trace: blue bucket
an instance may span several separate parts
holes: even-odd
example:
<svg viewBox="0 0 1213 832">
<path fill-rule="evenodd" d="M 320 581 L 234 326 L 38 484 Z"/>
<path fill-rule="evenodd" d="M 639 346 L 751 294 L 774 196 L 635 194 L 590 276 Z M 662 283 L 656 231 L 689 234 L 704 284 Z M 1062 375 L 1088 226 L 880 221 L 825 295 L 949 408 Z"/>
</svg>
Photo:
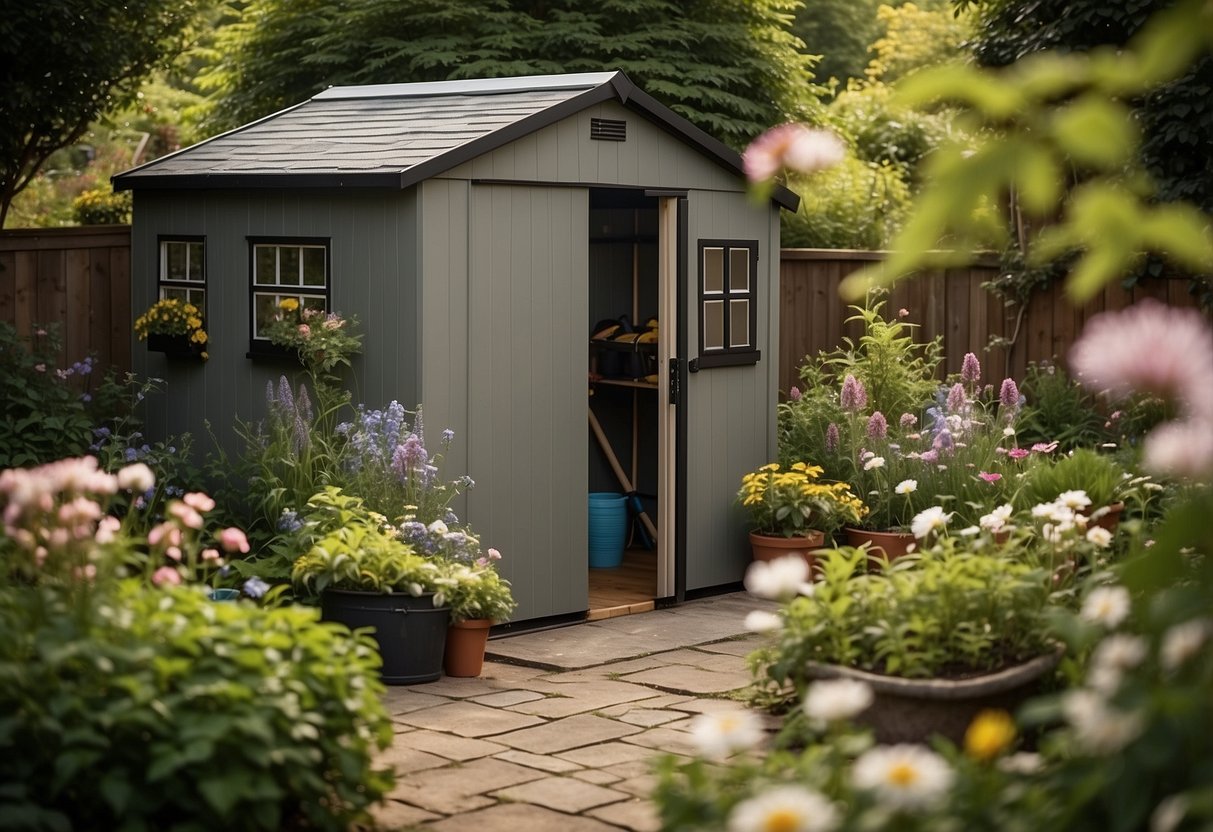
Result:
<svg viewBox="0 0 1213 832">
<path fill-rule="evenodd" d="M 588 538 L 589 564 L 591 568 L 616 568 L 622 564 L 626 541 L 627 517 L 626 496 L 619 493 L 589 493 L 589 534 Z"/>
</svg>

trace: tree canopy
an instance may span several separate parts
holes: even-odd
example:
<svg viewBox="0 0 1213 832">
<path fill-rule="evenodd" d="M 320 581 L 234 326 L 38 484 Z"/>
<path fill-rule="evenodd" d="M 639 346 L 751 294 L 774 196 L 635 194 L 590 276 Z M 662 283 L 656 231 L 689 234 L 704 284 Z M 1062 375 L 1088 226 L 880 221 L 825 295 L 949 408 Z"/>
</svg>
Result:
<svg viewBox="0 0 1213 832">
<path fill-rule="evenodd" d="M 76 142 L 99 116 L 131 100 L 150 73 L 184 46 L 186 33 L 199 8 L 200 0 L 125 0 L 121 5 L 105 0 L 42 0 L 36 3 L 9 4 L 0 20 L 0 64 L 7 68 L 0 89 L 0 201 L 0 228 L 4 223 L 13 197 L 26 187 L 51 154 Z"/>
<path fill-rule="evenodd" d="M 812 120 L 817 101 L 811 80 L 813 60 L 799 51 L 800 43 L 789 28 L 799 0 L 608 0 L 590 4 L 577 0 L 348 0 L 250 0 L 238 21 L 220 30 L 214 50 L 215 62 L 201 80 L 214 93 L 211 128 L 226 130 L 303 100 L 330 85 L 409 82 L 619 69 L 648 92 L 709 133 L 738 148 L 770 125 L 789 120 Z"/>
</svg>

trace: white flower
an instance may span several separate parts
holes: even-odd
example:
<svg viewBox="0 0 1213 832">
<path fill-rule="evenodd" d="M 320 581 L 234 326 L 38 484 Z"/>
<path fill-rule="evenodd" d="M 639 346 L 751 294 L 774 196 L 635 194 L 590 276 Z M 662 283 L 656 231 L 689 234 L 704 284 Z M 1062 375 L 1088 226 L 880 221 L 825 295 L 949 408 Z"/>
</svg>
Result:
<svg viewBox="0 0 1213 832">
<path fill-rule="evenodd" d="M 941 506 L 934 506 L 921 512 L 914 517 L 911 523 L 911 530 L 916 539 L 923 539 L 933 532 L 944 529 L 952 514 L 944 511 Z"/>
<path fill-rule="evenodd" d="M 1014 436 L 1016 432 L 1013 427 L 1008 426 L 1003 428 L 1002 435 L 1005 437 L 1010 437 Z"/>
<path fill-rule="evenodd" d="M 134 463 L 119 470 L 117 474 L 117 484 L 120 489 L 134 493 L 141 494 L 155 486 L 155 476 L 151 469 L 144 463 Z"/>
<path fill-rule="evenodd" d="M 1141 637 L 1117 633 L 1106 638 L 1098 645 L 1093 654 L 1088 679 L 1089 686 L 1106 695 L 1111 695 L 1119 686 L 1124 673 L 1140 665 L 1147 655 L 1147 645 Z"/>
<path fill-rule="evenodd" d="M 1188 798 L 1183 795 L 1171 795 L 1159 802 L 1150 818 L 1150 832 L 1174 832 L 1188 813 Z"/>
<path fill-rule="evenodd" d="M 1039 772 L 1043 766 L 1043 759 L 1039 754 L 1031 752 L 1017 752 L 998 760 L 998 768 L 1003 771 L 1016 774 L 1029 775 Z"/>
<path fill-rule="evenodd" d="M 1089 507 L 1092 501 L 1084 490 L 1071 490 L 1063 492 L 1055 499 L 1055 503 L 1075 511 L 1080 509 Z"/>
<path fill-rule="evenodd" d="M 1173 671 L 1193 657 L 1197 655 L 1213 630 L 1213 622 L 1207 619 L 1194 619 L 1172 627 L 1164 635 L 1160 650 L 1160 660 L 1164 670 Z"/>
<path fill-rule="evenodd" d="M 1142 728 L 1142 720 L 1139 714 L 1128 713 L 1111 708 L 1099 693 L 1091 690 L 1079 689 L 1065 693 L 1062 702 L 1063 713 L 1073 729 L 1076 741 L 1083 750 L 1092 754 L 1109 754 L 1117 752 L 1138 736 Z"/>
<path fill-rule="evenodd" d="M 860 681 L 842 678 L 812 682 L 803 704 L 804 713 L 816 724 L 833 722 L 852 718 L 868 708 L 874 702 L 874 693 L 869 685 Z"/>
<path fill-rule="evenodd" d="M 1108 628 L 1114 628 L 1124 621 L 1130 610 L 1130 596 L 1125 588 L 1117 586 L 1095 588 L 1087 597 L 1080 612 L 1082 618 L 1090 622 L 1100 624 Z"/>
<path fill-rule="evenodd" d="M 885 464 L 885 459 L 879 456 L 875 456 L 868 460 L 864 465 L 864 470 L 866 471 L 883 467 Z"/>
<path fill-rule="evenodd" d="M 1097 526 L 1089 528 L 1086 534 L 1086 539 L 1090 542 L 1101 548 L 1107 548 L 1111 544 L 1113 537 L 1112 532 L 1102 527 Z"/>
<path fill-rule="evenodd" d="M 907 495 L 916 491 L 918 484 L 916 480 L 910 479 L 906 479 L 897 484 L 894 490 L 898 495 Z"/>
<path fill-rule="evenodd" d="M 783 599 L 802 593 L 811 594 L 811 584 L 807 583 L 809 575 L 808 563 L 800 555 L 790 555 L 771 561 L 759 561 L 751 564 L 746 573 L 744 583 L 747 590 L 756 596 L 774 599 Z"/>
<path fill-rule="evenodd" d="M 997 532 L 1004 529 L 1013 513 L 1013 507 L 1009 504 L 1004 504 L 994 509 L 990 512 L 979 519 L 979 526 L 983 529 L 993 532 Z"/>
<path fill-rule="evenodd" d="M 920 745 L 878 746 L 866 752 L 857 759 L 852 770 L 852 777 L 855 787 L 861 790 L 874 792 L 880 802 L 895 808 L 918 808 L 934 803 L 948 792 L 954 779 L 954 772 L 940 755 Z"/>
<path fill-rule="evenodd" d="M 434 520 L 426 529 L 432 534 L 443 535 L 447 534 L 449 530 L 447 525 L 441 520 Z"/>
<path fill-rule="evenodd" d="M 970 526 L 958 531 L 958 534 L 963 537 L 972 537 L 980 534 L 981 530 L 980 526 Z"/>
<path fill-rule="evenodd" d="M 743 801 L 735 806 L 727 821 L 728 832 L 770 832 L 775 829 L 784 832 L 828 832 L 838 826 L 838 812 L 834 805 L 818 792 L 799 786 L 790 785 L 772 788 L 753 798 Z"/>
<path fill-rule="evenodd" d="M 783 625 L 783 619 L 777 614 L 759 610 L 754 610 L 748 613 L 744 621 L 744 625 L 747 631 L 758 633 L 763 633 L 775 631 L 781 629 Z"/>
<path fill-rule="evenodd" d="M 692 741 L 702 755 L 717 759 L 722 759 L 737 751 L 753 748 L 761 742 L 764 737 L 760 719 L 752 712 L 745 710 L 737 710 L 697 715 L 692 722 L 690 730 Z"/>
</svg>

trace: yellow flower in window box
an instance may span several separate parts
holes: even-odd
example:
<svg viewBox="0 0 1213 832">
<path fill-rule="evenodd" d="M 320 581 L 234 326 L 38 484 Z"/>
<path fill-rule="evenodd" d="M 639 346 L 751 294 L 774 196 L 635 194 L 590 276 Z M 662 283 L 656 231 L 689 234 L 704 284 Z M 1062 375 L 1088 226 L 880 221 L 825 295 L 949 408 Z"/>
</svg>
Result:
<svg viewBox="0 0 1213 832">
<path fill-rule="evenodd" d="M 204 328 L 200 310 L 191 303 L 168 297 L 156 302 L 134 321 L 134 329 L 139 339 L 148 341 L 149 350 L 161 352 L 173 356 L 197 356 L 205 360 L 209 356 L 201 349 L 209 340 Z"/>
</svg>

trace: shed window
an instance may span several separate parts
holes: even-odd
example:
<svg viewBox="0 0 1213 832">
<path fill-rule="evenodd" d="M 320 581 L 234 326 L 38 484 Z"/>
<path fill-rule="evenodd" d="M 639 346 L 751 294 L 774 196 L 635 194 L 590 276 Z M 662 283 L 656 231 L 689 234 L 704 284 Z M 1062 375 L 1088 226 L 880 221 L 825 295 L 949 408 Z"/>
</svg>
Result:
<svg viewBox="0 0 1213 832">
<path fill-rule="evenodd" d="M 200 236 L 161 236 L 159 244 L 158 299 L 175 298 L 194 305 L 205 316 L 206 285 L 205 238 Z"/>
<path fill-rule="evenodd" d="M 250 238 L 251 275 L 251 336 L 253 348 L 260 352 L 272 346 L 264 333 L 267 326 L 278 313 L 281 301 L 288 298 L 298 299 L 301 308 L 327 312 L 330 308 L 330 276 L 329 239 L 272 239 Z"/>
<path fill-rule="evenodd" d="M 758 242 L 752 241 L 701 240 L 699 244 L 700 307 L 698 367 L 725 366 L 756 363 L 761 357 L 756 343 Z"/>
</svg>

